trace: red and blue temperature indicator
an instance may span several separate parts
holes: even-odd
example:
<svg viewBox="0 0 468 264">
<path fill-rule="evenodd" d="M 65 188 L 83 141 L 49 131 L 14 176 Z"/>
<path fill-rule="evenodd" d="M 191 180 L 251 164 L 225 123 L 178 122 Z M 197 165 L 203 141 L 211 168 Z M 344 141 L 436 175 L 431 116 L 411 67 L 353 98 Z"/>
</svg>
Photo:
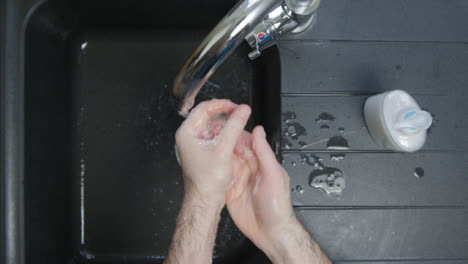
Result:
<svg viewBox="0 0 468 264">
<path fill-rule="evenodd" d="M 266 34 L 262 32 L 261 32 L 257 34 L 257 39 L 261 41 L 262 41 L 266 38 Z"/>
</svg>

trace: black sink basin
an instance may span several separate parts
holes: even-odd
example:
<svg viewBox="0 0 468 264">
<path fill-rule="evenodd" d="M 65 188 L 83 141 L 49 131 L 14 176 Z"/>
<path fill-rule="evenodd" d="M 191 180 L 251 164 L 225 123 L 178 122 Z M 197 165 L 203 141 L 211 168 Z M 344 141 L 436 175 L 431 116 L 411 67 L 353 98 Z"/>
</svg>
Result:
<svg viewBox="0 0 468 264">
<path fill-rule="evenodd" d="M 26 23 L 25 42 L 25 102 L 24 239 L 26 263 L 97 263 L 104 262 L 121 263 L 161 263 L 167 252 L 183 193 L 181 172 L 174 155 L 174 132 L 183 120 L 176 112 L 171 87 L 176 74 L 197 45 L 222 16 L 234 5 L 236 1 L 50 1 L 36 6 Z M 254 110 L 248 128 L 256 124 L 264 124 L 272 146 L 279 146 L 280 120 L 280 68 L 277 48 L 270 48 L 257 62 L 248 61 L 248 45 L 241 45 L 227 60 L 204 87 L 197 99 L 228 98 L 237 103 L 249 103 Z M 241 263 L 265 261 L 264 256 L 240 233 L 224 209 L 219 227 L 214 255 L 215 263 Z"/>
</svg>

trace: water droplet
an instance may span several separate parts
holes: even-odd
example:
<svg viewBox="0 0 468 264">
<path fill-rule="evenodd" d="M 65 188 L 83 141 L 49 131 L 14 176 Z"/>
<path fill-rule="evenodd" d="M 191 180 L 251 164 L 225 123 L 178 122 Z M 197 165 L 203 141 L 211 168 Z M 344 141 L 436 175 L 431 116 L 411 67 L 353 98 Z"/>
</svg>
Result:
<svg viewBox="0 0 468 264">
<path fill-rule="evenodd" d="M 344 160 L 345 156 L 344 154 L 331 154 L 330 156 L 332 161 L 340 161 Z"/>
<path fill-rule="evenodd" d="M 324 124 L 319 127 L 323 130 L 328 130 L 330 128 L 329 125 Z"/>
<path fill-rule="evenodd" d="M 304 190 L 301 185 L 297 185 L 296 187 L 296 191 L 302 194 L 303 192 L 304 194 Z"/>
<path fill-rule="evenodd" d="M 294 123 L 288 123 L 287 127 L 285 129 L 284 134 L 287 138 L 288 136 L 295 140 L 297 140 L 299 136 L 306 135 L 306 129 L 300 124 L 296 122 L 292 122 Z"/>
<path fill-rule="evenodd" d="M 292 161 L 291 164 L 292 166 L 296 166 L 296 162 L 294 161 Z"/>
<path fill-rule="evenodd" d="M 285 123 L 289 123 L 292 120 L 296 119 L 296 114 L 293 112 L 284 112 L 286 113 L 282 113 L 283 119 Z"/>
<path fill-rule="evenodd" d="M 338 131 L 342 133 L 346 130 L 342 127 L 339 127 L 338 130 Z"/>
<path fill-rule="evenodd" d="M 316 166 L 322 166 L 321 162 L 320 164 L 321 159 L 318 157 L 312 154 L 309 156 L 305 154 L 301 154 L 301 160 L 302 164 L 307 164 L 313 167 Z"/>
<path fill-rule="evenodd" d="M 342 150 L 349 149 L 348 141 L 345 138 L 341 136 L 333 136 L 335 137 L 331 137 L 327 143 L 327 149 L 335 149 Z"/>
<path fill-rule="evenodd" d="M 310 186 L 314 188 L 318 188 L 324 190 L 328 194 L 338 194 L 342 192 L 346 185 L 344 175 L 341 171 L 336 168 L 326 167 L 324 165 L 322 169 L 316 169 L 312 171 L 309 177 L 309 182 Z"/>
<path fill-rule="evenodd" d="M 318 123 L 320 122 L 324 122 L 333 121 L 335 120 L 335 116 L 332 115 L 328 113 L 324 112 L 322 112 L 316 119 L 315 121 Z"/>
<path fill-rule="evenodd" d="M 298 143 L 300 146 L 301 147 L 305 147 L 303 146 L 309 145 L 307 143 L 303 141 L 299 141 Z"/>
<path fill-rule="evenodd" d="M 283 147 L 286 149 L 290 149 L 292 147 L 292 143 L 288 140 L 287 139 L 283 139 Z"/>
<path fill-rule="evenodd" d="M 83 182 L 84 178 L 86 170 L 85 162 L 82 158 L 80 161 L 80 175 Z"/>
<path fill-rule="evenodd" d="M 424 177 L 424 175 L 425 173 L 423 168 L 419 167 L 417 167 L 414 171 L 414 176 L 416 176 L 418 178 Z"/>
<path fill-rule="evenodd" d="M 316 169 L 321 170 L 323 170 L 324 166 L 319 162 L 315 162 L 317 163 L 314 163 L 313 167 Z"/>
<path fill-rule="evenodd" d="M 81 51 L 85 51 L 88 45 L 88 42 L 85 42 L 81 44 Z"/>
</svg>

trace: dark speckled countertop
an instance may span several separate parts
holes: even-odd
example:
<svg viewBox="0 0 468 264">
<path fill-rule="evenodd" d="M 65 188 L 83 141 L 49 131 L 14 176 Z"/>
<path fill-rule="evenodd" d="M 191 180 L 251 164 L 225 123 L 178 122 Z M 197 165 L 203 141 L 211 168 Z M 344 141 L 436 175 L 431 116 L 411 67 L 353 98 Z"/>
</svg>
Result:
<svg viewBox="0 0 468 264">
<path fill-rule="evenodd" d="M 291 176 L 292 198 L 298 216 L 328 253 L 338 262 L 371 263 L 468 263 L 468 257 L 468 191 L 468 138 L 466 134 L 468 127 L 468 106 L 468 1 L 462 0 L 445 1 L 431 0 L 324 0 L 321 4 L 314 28 L 302 35 L 290 35 L 279 43 L 282 69 L 282 103 L 283 121 L 282 148 L 283 165 Z M 394 89 L 402 89 L 412 94 L 422 108 L 434 114 L 434 122 L 422 151 L 407 154 L 384 151 L 375 144 L 366 129 L 363 114 L 363 104 L 369 96 Z M 328 195 L 323 190 L 310 187 L 310 174 L 318 170 L 302 159 L 311 157 L 320 158 L 323 166 L 339 169 L 345 177 L 346 186 L 340 195 Z M 327 150 L 328 138 L 342 135 L 350 147 L 346 150 Z M 287 128 L 293 123 L 305 129 L 293 137 Z M 331 114 L 335 119 L 324 122 L 315 122 L 321 113 Z M 415 177 L 416 168 L 425 172 L 422 177 Z M 332 159 L 333 155 L 344 158 Z"/>
</svg>

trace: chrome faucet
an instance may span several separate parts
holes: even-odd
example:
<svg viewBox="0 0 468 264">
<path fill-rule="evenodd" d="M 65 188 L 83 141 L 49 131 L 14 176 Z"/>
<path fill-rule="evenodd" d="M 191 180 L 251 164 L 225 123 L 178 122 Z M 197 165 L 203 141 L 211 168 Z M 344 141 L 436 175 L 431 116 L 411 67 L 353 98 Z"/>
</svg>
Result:
<svg viewBox="0 0 468 264">
<path fill-rule="evenodd" d="M 259 57 L 263 50 L 275 44 L 278 39 L 287 32 L 300 33 L 307 29 L 312 23 L 314 19 L 314 13 L 321 0 L 242 0 L 227 14 L 205 38 L 185 64 L 175 79 L 173 90 L 175 96 L 181 100 L 180 115 L 187 115 L 195 100 L 196 95 L 205 83 L 219 66 L 244 39 L 254 50 L 247 55 L 253 60 Z"/>
</svg>

